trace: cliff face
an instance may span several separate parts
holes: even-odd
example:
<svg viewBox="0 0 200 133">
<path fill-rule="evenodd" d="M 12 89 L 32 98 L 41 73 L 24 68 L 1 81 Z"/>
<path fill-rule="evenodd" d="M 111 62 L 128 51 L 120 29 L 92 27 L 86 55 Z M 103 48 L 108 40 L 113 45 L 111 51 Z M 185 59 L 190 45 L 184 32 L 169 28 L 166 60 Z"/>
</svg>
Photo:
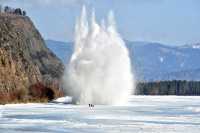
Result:
<svg viewBox="0 0 200 133">
<path fill-rule="evenodd" d="M 59 79 L 61 78 L 64 68 L 64 67 L 60 60 L 47 48 L 43 39 L 40 34 L 31 21 L 28 17 L 21 16 L 17 15 L 7 14 L 0 13 L 0 102 L 2 96 L 9 95 L 8 97 L 10 98 L 10 95 L 18 95 L 14 93 L 19 93 L 18 99 L 25 99 L 31 95 L 30 90 L 34 85 L 41 84 L 46 87 L 51 88 L 51 87 L 58 88 L 59 83 Z"/>
</svg>

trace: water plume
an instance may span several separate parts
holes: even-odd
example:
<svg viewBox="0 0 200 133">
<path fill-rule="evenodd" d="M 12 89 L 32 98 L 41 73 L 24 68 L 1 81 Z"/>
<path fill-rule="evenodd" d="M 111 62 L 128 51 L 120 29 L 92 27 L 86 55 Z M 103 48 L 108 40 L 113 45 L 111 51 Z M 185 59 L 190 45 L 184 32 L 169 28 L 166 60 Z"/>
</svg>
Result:
<svg viewBox="0 0 200 133">
<path fill-rule="evenodd" d="M 75 28 L 75 38 L 74 51 L 71 58 L 70 62 L 67 64 L 64 76 L 64 83 L 66 94 L 73 96 L 73 102 L 79 104 L 90 104 L 88 103 L 97 104 L 112 104 L 117 105 L 126 103 L 129 97 L 134 89 L 134 78 L 131 71 L 131 64 L 128 51 L 123 40 L 120 36 L 116 29 L 113 12 L 110 12 L 108 16 L 108 22 L 102 21 L 100 26 L 96 21 L 95 17 L 95 13 L 93 10 L 91 18 L 89 23 L 87 17 L 86 9 L 83 7 L 81 16 L 77 21 Z"/>
</svg>

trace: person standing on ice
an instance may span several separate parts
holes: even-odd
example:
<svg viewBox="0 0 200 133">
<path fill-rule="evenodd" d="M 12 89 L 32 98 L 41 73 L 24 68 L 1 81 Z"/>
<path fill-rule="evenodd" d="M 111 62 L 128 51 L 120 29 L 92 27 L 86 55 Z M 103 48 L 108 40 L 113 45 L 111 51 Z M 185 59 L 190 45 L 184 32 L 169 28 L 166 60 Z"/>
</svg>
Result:
<svg viewBox="0 0 200 133">
<path fill-rule="evenodd" d="M 93 104 L 89 104 L 89 107 L 94 107 L 94 105 Z"/>
</svg>

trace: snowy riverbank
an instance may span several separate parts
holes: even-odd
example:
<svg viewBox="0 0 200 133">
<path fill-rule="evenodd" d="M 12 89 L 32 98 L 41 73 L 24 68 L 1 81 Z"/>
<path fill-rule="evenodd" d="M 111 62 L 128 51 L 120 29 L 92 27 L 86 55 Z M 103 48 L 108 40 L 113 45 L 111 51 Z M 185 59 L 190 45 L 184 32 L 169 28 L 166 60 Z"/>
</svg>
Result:
<svg viewBox="0 0 200 133">
<path fill-rule="evenodd" d="M 82 105 L 60 104 L 53 103 L 43 104 L 16 104 L 0 105 L 0 129 L 1 133 L 7 132 L 11 133 L 26 132 L 83 132 L 136 132 L 148 133 L 153 132 L 172 133 L 174 132 L 187 133 L 198 133 L 200 130 L 200 97 L 168 96 L 132 96 L 129 100 L 129 104 L 122 106 L 111 106 L 97 105 L 93 108 L 89 108 L 88 105 Z M 67 99 L 59 99 L 59 103 L 61 103 Z"/>
</svg>

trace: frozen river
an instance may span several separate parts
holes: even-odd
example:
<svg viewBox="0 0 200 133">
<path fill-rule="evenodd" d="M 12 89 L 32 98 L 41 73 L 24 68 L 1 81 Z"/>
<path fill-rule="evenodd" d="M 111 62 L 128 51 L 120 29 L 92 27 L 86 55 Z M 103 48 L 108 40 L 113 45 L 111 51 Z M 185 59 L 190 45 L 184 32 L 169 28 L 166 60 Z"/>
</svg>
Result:
<svg viewBox="0 0 200 133">
<path fill-rule="evenodd" d="M 42 104 L 29 104 L 7 105 L 0 105 L 0 133 L 7 133 L 36 132 L 34 133 L 40 132 L 57 133 L 61 132 L 65 133 L 72 132 L 84 132 L 88 133 L 89 132 L 93 133 L 96 132 L 102 133 L 103 132 L 117 132 L 148 133 L 171 133 L 175 132 L 184 133 L 200 133 L 200 97 L 166 96 L 132 96 L 129 100 L 129 104 L 124 106 L 109 106 L 97 105 L 93 108 L 90 108 L 86 105 L 54 104 L 56 103 Z"/>
</svg>

